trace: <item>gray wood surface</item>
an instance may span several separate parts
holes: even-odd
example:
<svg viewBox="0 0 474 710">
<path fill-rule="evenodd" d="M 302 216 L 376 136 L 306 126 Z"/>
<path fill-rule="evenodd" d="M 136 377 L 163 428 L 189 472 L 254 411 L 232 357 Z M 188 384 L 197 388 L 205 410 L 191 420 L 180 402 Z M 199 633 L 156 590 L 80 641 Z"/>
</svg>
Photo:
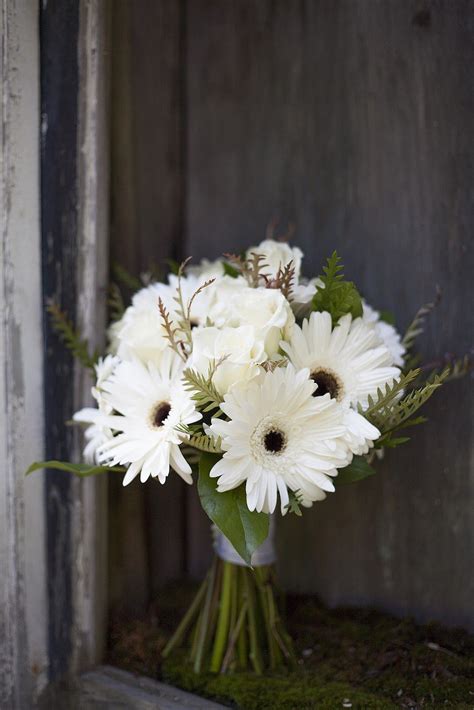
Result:
<svg viewBox="0 0 474 710">
<path fill-rule="evenodd" d="M 221 710 L 224 706 L 160 682 L 107 666 L 100 666 L 89 671 L 76 678 L 71 684 L 49 688 L 40 701 L 39 710 L 49 710 L 53 708 L 59 710 L 118 710 Z"/>
<path fill-rule="evenodd" d="M 143 55 L 127 65 L 148 67 L 132 80 L 134 103 L 123 106 L 138 123 L 149 110 L 146 134 L 133 128 L 114 150 L 128 150 L 122 179 L 135 193 L 132 210 L 122 208 L 136 220 L 138 203 L 144 205 L 141 224 L 114 219 L 115 248 L 142 269 L 151 255 L 170 253 L 210 257 L 260 241 L 271 218 L 296 224 L 296 241 L 306 253 L 305 272 L 314 274 L 334 247 L 342 254 L 348 272 L 375 306 L 393 310 L 402 329 L 420 304 L 432 299 L 437 284 L 444 290 L 442 299 L 420 344 L 428 359 L 468 351 L 473 345 L 472 270 L 472 45 L 473 2 L 442 0 L 421 4 L 416 0 L 353 0 L 292 2 L 287 0 L 195 0 L 185 3 L 185 18 L 160 14 L 166 30 L 152 13 L 132 40 L 133 52 Z M 451 384 L 428 408 L 430 423 L 415 433 L 412 443 L 386 457 L 376 478 L 338 492 L 299 519 L 289 517 L 279 524 L 280 574 L 284 587 L 293 591 L 319 593 L 327 602 L 375 605 L 399 613 L 473 626 L 474 484 L 472 460 L 472 381 Z M 148 501 L 157 531 L 151 534 L 154 563 L 174 572 L 169 555 L 180 561 L 176 568 L 200 577 L 208 564 L 210 546 L 207 521 L 190 494 L 186 494 L 187 519 L 182 524 L 183 501 L 167 486 L 162 498 L 176 514 L 174 528 L 166 532 L 166 549 L 161 546 L 160 519 L 163 509 Z M 176 157 L 184 173 L 160 153 L 163 144 Z M 170 12 L 171 3 L 154 3 L 156 13 Z M 171 100 L 185 80 L 185 89 L 178 106 Z M 132 10 L 143 17 L 149 3 L 141 1 Z M 169 50 L 181 69 L 162 59 Z M 127 190 L 115 184 L 115 204 Z M 176 134 L 174 121 L 180 120 L 185 133 Z M 170 189 L 174 198 L 162 202 Z M 152 573 L 159 584 L 162 572 Z"/>
<path fill-rule="evenodd" d="M 112 24 L 111 221 L 111 259 L 126 267 L 129 272 L 137 275 L 155 265 L 163 267 L 165 258 L 180 258 L 184 214 L 181 63 L 182 51 L 182 4 L 168 0 L 142 0 L 132 3 L 125 0 L 113 2 Z M 154 591 L 168 580 L 180 577 L 184 571 L 184 513 L 185 493 L 179 480 L 171 480 L 165 487 L 155 483 L 143 487 L 138 481 L 124 490 L 118 480 L 110 484 L 109 508 L 112 522 L 109 535 L 109 570 L 111 582 L 111 602 L 114 610 L 129 614 L 145 609 Z"/>
<path fill-rule="evenodd" d="M 46 555 L 44 542 L 46 525 L 43 472 L 25 480 L 24 472 L 33 460 L 43 460 L 43 383 L 40 193 L 38 166 L 40 121 L 39 100 L 39 16 L 36 6 L 17 0 L 3 0 L 0 12 L 0 34 L 2 41 L 0 60 L 0 101 L 2 108 L 0 127 L 0 614 L 0 709 L 17 710 L 32 706 L 36 696 L 46 685 L 49 659 L 47 635 L 48 612 Z"/>
</svg>

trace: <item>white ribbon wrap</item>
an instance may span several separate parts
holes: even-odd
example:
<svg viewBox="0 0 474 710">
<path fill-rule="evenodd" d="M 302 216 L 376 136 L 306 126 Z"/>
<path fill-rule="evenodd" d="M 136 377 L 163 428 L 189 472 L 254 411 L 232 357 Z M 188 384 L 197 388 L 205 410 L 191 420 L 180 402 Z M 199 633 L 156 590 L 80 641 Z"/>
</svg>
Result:
<svg viewBox="0 0 474 710">
<path fill-rule="evenodd" d="M 273 564 L 276 560 L 276 556 L 274 540 L 275 534 L 275 525 L 274 516 L 270 514 L 269 529 L 268 536 L 261 546 L 252 554 L 252 567 L 268 565 Z M 212 526 L 213 538 L 213 545 L 217 556 L 226 561 L 239 566 L 248 566 L 229 541 L 220 531 L 215 525 Z"/>
</svg>

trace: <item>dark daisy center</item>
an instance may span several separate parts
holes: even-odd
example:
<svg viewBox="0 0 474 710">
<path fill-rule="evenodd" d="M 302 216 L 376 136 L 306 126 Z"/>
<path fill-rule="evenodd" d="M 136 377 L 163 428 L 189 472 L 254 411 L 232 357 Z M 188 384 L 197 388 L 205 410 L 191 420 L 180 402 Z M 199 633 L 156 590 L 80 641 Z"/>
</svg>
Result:
<svg viewBox="0 0 474 710">
<path fill-rule="evenodd" d="M 281 431 L 275 430 L 270 430 L 265 434 L 264 439 L 264 445 L 266 450 L 271 453 L 279 453 L 284 449 L 285 445 L 285 438 Z"/>
<path fill-rule="evenodd" d="M 152 422 L 153 426 L 158 428 L 163 426 L 164 422 L 168 416 L 171 409 L 171 405 L 167 402 L 160 402 L 156 407 L 152 415 Z"/>
<path fill-rule="evenodd" d="M 337 380 L 334 375 L 326 371 L 322 370 L 311 373 L 311 378 L 318 386 L 312 396 L 323 396 L 328 393 L 332 398 L 336 399 L 339 393 L 340 388 Z"/>
</svg>

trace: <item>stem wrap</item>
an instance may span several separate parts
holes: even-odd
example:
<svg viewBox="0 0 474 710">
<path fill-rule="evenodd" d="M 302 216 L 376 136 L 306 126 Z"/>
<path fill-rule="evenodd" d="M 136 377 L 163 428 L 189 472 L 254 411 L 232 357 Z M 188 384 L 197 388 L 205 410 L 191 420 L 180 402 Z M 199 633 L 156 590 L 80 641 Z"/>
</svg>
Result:
<svg viewBox="0 0 474 710">
<path fill-rule="evenodd" d="M 275 539 L 275 523 L 274 516 L 270 515 L 269 530 L 268 536 L 261 546 L 252 554 L 252 567 L 259 567 L 267 565 L 271 565 L 276 562 Z M 247 564 L 238 553 L 229 541 L 220 531 L 215 525 L 212 526 L 213 538 L 213 544 L 216 555 L 221 559 L 236 565 L 247 567 Z"/>
</svg>

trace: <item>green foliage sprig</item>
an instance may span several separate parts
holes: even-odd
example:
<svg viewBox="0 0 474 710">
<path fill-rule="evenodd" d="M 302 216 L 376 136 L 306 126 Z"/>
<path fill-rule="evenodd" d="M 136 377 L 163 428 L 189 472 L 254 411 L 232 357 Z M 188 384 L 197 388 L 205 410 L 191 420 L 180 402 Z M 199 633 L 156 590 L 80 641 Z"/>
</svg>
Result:
<svg viewBox="0 0 474 710">
<path fill-rule="evenodd" d="M 216 439 L 210 436 L 203 434 L 195 434 L 190 436 L 186 443 L 191 447 L 198 450 L 206 453 L 217 454 L 222 454 L 223 452 L 220 444 L 221 442 L 220 438 Z"/>
<path fill-rule="evenodd" d="M 112 282 L 109 287 L 109 296 L 108 301 L 110 318 L 113 323 L 121 319 L 123 315 L 125 310 L 125 306 L 121 291 L 117 284 Z"/>
<path fill-rule="evenodd" d="M 402 344 L 405 348 L 407 352 L 412 348 L 418 336 L 423 333 L 426 319 L 433 310 L 439 303 L 441 296 L 440 290 L 438 288 L 435 299 L 432 302 L 422 305 L 416 313 L 412 321 L 408 327 L 402 340 Z"/>
<path fill-rule="evenodd" d="M 323 274 L 319 277 L 324 284 L 324 288 L 318 288 L 312 300 L 312 307 L 314 311 L 326 311 L 331 314 L 333 325 L 336 325 L 339 319 L 344 315 L 350 313 L 354 318 L 362 316 L 362 303 L 361 298 L 354 283 L 344 280 L 343 269 L 340 258 L 335 250 L 332 255 L 327 260 L 327 266 L 323 267 Z"/>
<path fill-rule="evenodd" d="M 88 340 L 83 338 L 79 330 L 75 328 L 65 312 L 61 310 L 57 304 L 52 301 L 47 304 L 47 310 L 51 318 L 53 328 L 59 336 L 67 348 L 78 361 L 86 368 L 95 373 L 95 365 L 97 362 L 100 354 L 98 350 L 94 350 L 91 354 Z"/>
<path fill-rule="evenodd" d="M 288 491 L 289 499 L 288 503 L 285 507 L 288 513 L 292 513 L 300 517 L 302 516 L 301 506 L 302 504 L 302 495 L 299 490 L 293 491 L 289 489 Z"/>
<path fill-rule="evenodd" d="M 404 391 L 418 378 L 420 370 L 413 370 L 402 376 L 399 381 L 386 386 L 384 392 L 379 388 L 377 399 L 369 397 L 369 406 L 364 412 L 359 405 L 359 412 L 363 413 L 365 417 L 381 431 L 382 435 L 376 444 L 377 448 L 387 447 L 393 448 L 409 441 L 409 437 L 393 437 L 396 432 L 425 422 L 426 418 L 422 416 L 413 416 L 428 400 L 447 378 L 450 372 L 448 367 L 442 373 L 434 373 L 419 387 L 410 390 L 403 396 Z"/>
<path fill-rule="evenodd" d="M 119 263 L 115 262 L 112 267 L 112 271 L 114 279 L 123 286 L 133 292 L 134 292 L 142 288 L 143 285 L 140 279 L 129 272 Z"/>
<path fill-rule="evenodd" d="M 192 393 L 192 398 L 196 403 L 197 408 L 204 413 L 213 412 L 213 416 L 222 416 L 220 408 L 223 398 L 212 381 L 214 373 L 220 363 L 211 363 L 208 372 L 207 377 L 190 368 L 184 369 L 183 376 L 185 389 Z"/>
</svg>

